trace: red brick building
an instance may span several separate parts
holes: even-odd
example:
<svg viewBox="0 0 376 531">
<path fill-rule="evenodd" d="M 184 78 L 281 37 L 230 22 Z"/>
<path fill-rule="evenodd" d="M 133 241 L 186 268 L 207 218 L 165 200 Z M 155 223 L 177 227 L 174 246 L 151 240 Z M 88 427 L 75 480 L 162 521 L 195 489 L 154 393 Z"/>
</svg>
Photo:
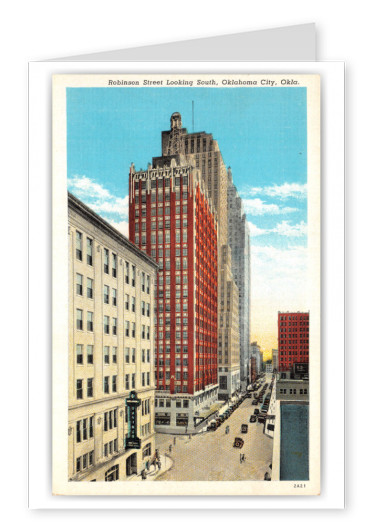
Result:
<svg viewBox="0 0 376 531">
<path fill-rule="evenodd" d="M 155 293 L 155 341 L 156 429 L 163 431 L 192 429 L 202 418 L 202 409 L 211 405 L 218 398 L 217 358 L 217 293 L 218 289 L 217 222 L 199 170 L 192 165 L 189 158 L 176 155 L 159 159 L 145 171 L 136 171 L 132 164 L 129 176 L 129 239 L 158 262 L 160 266 Z"/>
<path fill-rule="evenodd" d="M 278 312 L 278 341 L 279 363 L 279 372 L 292 371 L 294 362 L 305 363 L 309 363 L 309 313 L 303 313 L 299 312 L 293 313 L 289 313 Z"/>
</svg>

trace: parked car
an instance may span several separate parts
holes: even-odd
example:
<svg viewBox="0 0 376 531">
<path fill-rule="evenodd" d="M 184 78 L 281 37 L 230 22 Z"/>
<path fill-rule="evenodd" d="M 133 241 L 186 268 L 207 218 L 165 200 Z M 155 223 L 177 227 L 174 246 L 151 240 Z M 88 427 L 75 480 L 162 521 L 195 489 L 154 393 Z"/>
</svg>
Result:
<svg viewBox="0 0 376 531">
<path fill-rule="evenodd" d="M 256 415 L 251 415 L 250 418 L 250 423 L 252 423 L 256 422 L 257 418 Z"/>
<path fill-rule="evenodd" d="M 216 421 L 211 421 L 207 427 L 207 431 L 215 431 L 217 429 L 217 425 Z"/>
<path fill-rule="evenodd" d="M 241 433 L 247 433 L 248 431 L 248 425 L 246 424 L 242 424 L 241 427 Z"/>
<path fill-rule="evenodd" d="M 244 444 L 244 440 L 241 438 L 240 437 L 236 437 L 234 440 L 233 447 L 240 448 L 242 448 Z"/>
<path fill-rule="evenodd" d="M 254 415 L 258 415 L 260 413 L 259 409 L 255 408 L 254 413 Z"/>
</svg>

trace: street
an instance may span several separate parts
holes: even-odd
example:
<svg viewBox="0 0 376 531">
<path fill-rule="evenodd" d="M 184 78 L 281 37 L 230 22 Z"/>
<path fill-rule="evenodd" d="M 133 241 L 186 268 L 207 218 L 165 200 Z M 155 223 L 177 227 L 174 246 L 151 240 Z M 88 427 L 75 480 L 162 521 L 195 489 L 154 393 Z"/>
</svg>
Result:
<svg viewBox="0 0 376 531">
<path fill-rule="evenodd" d="M 242 403 L 222 425 L 216 430 L 193 435 L 191 439 L 185 435 L 175 436 L 176 442 L 174 446 L 174 436 L 167 434 L 156 434 L 156 446 L 160 451 L 161 456 L 170 455 L 174 462 L 173 467 L 155 480 L 160 481 L 225 481 L 248 480 L 263 480 L 265 472 L 271 472 L 269 466 L 272 461 L 273 440 L 263 434 L 263 424 L 249 422 L 250 416 L 258 406 L 252 406 L 252 399 L 245 399 Z M 234 437 L 240 437 L 245 441 L 242 449 L 233 447 Z M 240 428 L 243 423 L 248 425 L 248 433 L 241 433 Z M 240 454 L 245 454 L 245 461 L 240 463 Z M 225 434 L 226 426 L 230 426 L 230 434 Z M 172 453 L 168 451 L 170 443 L 172 447 Z"/>
</svg>

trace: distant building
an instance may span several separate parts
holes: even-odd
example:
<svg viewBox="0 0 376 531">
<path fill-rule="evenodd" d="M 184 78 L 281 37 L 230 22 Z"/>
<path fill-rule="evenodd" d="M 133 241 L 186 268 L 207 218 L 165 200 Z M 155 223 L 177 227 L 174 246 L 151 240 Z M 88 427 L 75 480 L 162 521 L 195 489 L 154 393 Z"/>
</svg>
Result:
<svg viewBox="0 0 376 531">
<path fill-rule="evenodd" d="M 240 388 L 239 344 L 239 291 L 235 283 L 229 280 L 226 287 L 224 295 L 224 305 L 223 310 L 220 315 L 220 322 L 218 344 L 218 381 L 219 385 L 218 394 L 218 399 L 223 400 L 227 400 L 233 396 Z M 228 246 L 223 246 L 221 255 L 220 274 L 221 278 L 225 278 L 231 274 L 231 248 Z"/>
<path fill-rule="evenodd" d="M 273 370 L 277 372 L 279 371 L 278 356 L 278 349 L 272 349 L 272 356 L 273 366 Z"/>
<path fill-rule="evenodd" d="M 228 238 L 231 249 L 232 261 L 232 271 L 235 282 L 239 290 L 239 323 L 240 345 L 240 377 L 242 381 L 246 380 L 249 373 L 249 364 L 250 322 L 251 290 L 250 269 L 251 265 L 250 240 L 250 235 L 248 223 L 243 207 L 242 200 L 239 195 L 236 187 L 233 182 L 231 168 L 228 168 Z"/>
<path fill-rule="evenodd" d="M 257 343 L 258 342 L 252 342 L 250 346 L 250 356 L 251 358 L 255 358 L 256 362 L 256 371 L 257 375 L 260 375 L 263 371 L 263 354 L 260 347 Z"/>
<path fill-rule="evenodd" d="M 270 360 L 265 363 L 265 372 L 270 374 L 273 373 L 273 364 L 271 360 Z"/>
<path fill-rule="evenodd" d="M 250 383 L 254 383 L 256 380 L 257 375 L 256 364 L 256 357 L 252 357 L 251 355 L 250 362 Z"/>
<path fill-rule="evenodd" d="M 70 481 L 123 481 L 140 473 L 155 452 L 154 419 L 154 283 L 158 265 L 110 225 L 70 193 L 68 199 L 69 299 L 69 316 L 68 477 Z M 135 392 L 140 403 L 132 416 L 125 402 Z"/>
<path fill-rule="evenodd" d="M 299 312 L 291 313 L 278 312 L 278 345 L 279 367 L 280 372 L 291 370 L 295 362 L 302 363 L 309 363 L 309 313 L 303 313 Z"/>
</svg>

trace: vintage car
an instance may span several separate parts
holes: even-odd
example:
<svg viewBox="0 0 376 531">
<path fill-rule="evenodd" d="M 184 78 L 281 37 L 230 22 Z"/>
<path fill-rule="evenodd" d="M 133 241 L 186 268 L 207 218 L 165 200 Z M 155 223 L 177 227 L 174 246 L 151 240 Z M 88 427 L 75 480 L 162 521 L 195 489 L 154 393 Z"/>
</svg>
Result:
<svg viewBox="0 0 376 531">
<path fill-rule="evenodd" d="M 256 415 L 251 415 L 250 418 L 250 423 L 252 423 L 256 422 L 257 418 Z"/>
<path fill-rule="evenodd" d="M 247 433 L 248 431 L 248 425 L 246 424 L 242 424 L 241 427 L 241 433 Z"/>
<path fill-rule="evenodd" d="M 207 427 L 207 431 L 214 431 L 218 428 L 217 427 L 216 421 L 211 421 Z"/>
<path fill-rule="evenodd" d="M 244 444 L 244 440 L 242 438 L 238 437 L 237 436 L 234 440 L 233 447 L 238 448 L 242 448 Z"/>
</svg>

